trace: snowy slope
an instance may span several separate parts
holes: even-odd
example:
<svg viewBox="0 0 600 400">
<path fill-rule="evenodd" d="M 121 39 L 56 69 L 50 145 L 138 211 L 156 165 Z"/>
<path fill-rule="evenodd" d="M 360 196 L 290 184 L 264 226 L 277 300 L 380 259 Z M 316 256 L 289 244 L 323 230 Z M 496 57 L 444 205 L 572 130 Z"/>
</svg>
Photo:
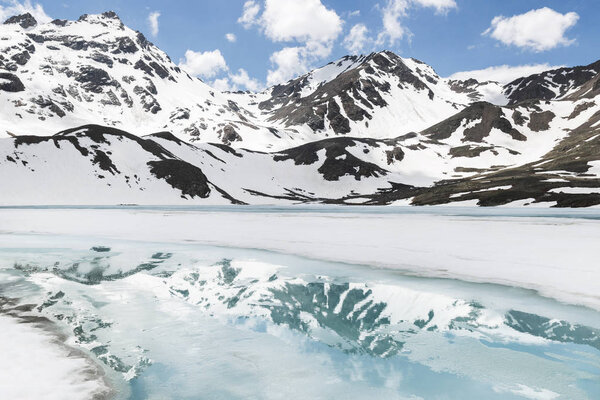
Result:
<svg viewBox="0 0 600 400">
<path fill-rule="evenodd" d="M 432 68 L 416 60 L 401 58 L 390 52 L 373 53 L 367 56 L 348 56 L 301 77 L 258 94 L 244 93 L 221 93 L 183 71 L 141 34 L 125 26 L 114 12 L 96 15 L 84 15 L 76 21 L 56 20 L 46 24 L 38 24 L 33 17 L 20 17 L 0 26 L 2 53 L 0 60 L 0 121 L 4 128 L 0 135 L 47 134 L 86 124 L 112 126 L 138 135 L 168 129 L 181 139 L 191 142 L 217 142 L 257 150 L 278 150 L 334 135 L 349 134 L 377 138 L 392 137 L 422 129 L 453 114 L 474 100 L 487 98 L 482 92 L 465 91 L 439 77 Z"/>
<path fill-rule="evenodd" d="M 27 28 L 15 23 L 0 25 L 0 44 L 2 51 L 0 58 L 0 123 L 4 128 L 0 135 L 53 134 L 60 130 L 91 123 L 117 127 L 138 134 L 170 128 L 176 135 L 190 141 L 212 141 L 230 143 L 249 136 L 259 144 L 266 143 L 275 137 L 271 131 L 248 123 L 250 114 L 198 79 L 191 77 L 174 64 L 165 53 L 158 49 L 141 34 L 125 27 L 116 14 L 109 12 L 99 15 L 84 15 L 76 21 L 57 20 L 46 24 L 36 24 Z"/>
<path fill-rule="evenodd" d="M 76 21 L 57 20 L 42 25 L 29 15 L 15 17 L 0 26 L 0 126 L 0 184 L 3 190 L 1 204 L 122 204 L 322 202 L 352 204 L 435 204 L 456 203 L 490 205 L 534 203 L 563 206 L 591 206 L 600 204 L 597 164 L 600 160 L 600 108 L 595 99 L 600 93 L 600 64 L 554 70 L 518 79 L 503 87 L 496 82 L 461 81 L 442 78 L 426 63 L 385 51 L 364 56 L 348 56 L 260 93 L 221 93 L 183 71 L 140 33 L 127 28 L 113 11 L 98 15 L 84 15 Z"/>
<path fill-rule="evenodd" d="M 294 127 L 300 131 L 329 136 L 351 133 L 358 137 L 388 138 L 423 129 L 455 113 L 477 99 L 485 98 L 484 94 L 459 90 L 446 79 L 439 77 L 431 67 L 415 59 L 402 58 L 388 51 L 364 56 L 348 56 L 281 85 L 273 87 L 254 97 L 253 102 L 244 105 L 256 115 L 282 129 Z M 235 100 L 243 95 L 236 95 Z"/>
<path fill-rule="evenodd" d="M 442 128 L 435 127 L 420 134 L 405 135 L 394 139 L 338 138 L 326 139 L 271 153 L 237 149 L 221 144 L 187 143 L 166 132 L 140 137 L 112 128 L 91 125 L 64 131 L 52 136 L 27 136 L 0 139 L 0 187 L 4 188 L 0 205 L 29 204 L 260 204 L 313 202 L 351 204 L 438 204 L 456 201 L 477 200 L 486 205 L 503 204 L 522 199 L 554 205 L 579 206 L 600 204 L 600 181 L 599 176 L 600 152 L 596 151 L 600 134 L 583 127 L 576 128 L 580 139 L 569 136 L 561 140 L 560 146 L 572 145 L 580 160 L 576 165 L 551 150 L 536 159 L 536 164 L 518 164 L 524 155 L 507 147 L 453 146 L 445 142 L 457 135 L 471 137 L 474 123 L 466 121 L 447 139 L 441 138 Z M 527 137 L 515 139 L 496 128 L 491 128 L 489 133 L 510 142 L 527 143 Z M 495 164 L 499 159 L 516 163 L 501 167 Z M 494 108 L 486 103 L 478 103 L 470 108 Z M 535 141 L 538 133 L 524 130 Z M 517 175 L 506 171 L 520 171 L 522 182 Z M 576 146 L 584 138 L 585 147 Z M 480 125 L 490 125 L 495 123 L 486 121 Z"/>
</svg>

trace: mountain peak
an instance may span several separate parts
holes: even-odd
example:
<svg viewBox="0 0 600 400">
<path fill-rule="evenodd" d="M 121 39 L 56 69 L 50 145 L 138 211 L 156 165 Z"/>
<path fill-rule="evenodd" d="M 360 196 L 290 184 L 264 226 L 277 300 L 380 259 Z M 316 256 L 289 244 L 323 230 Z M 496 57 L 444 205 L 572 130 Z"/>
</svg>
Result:
<svg viewBox="0 0 600 400">
<path fill-rule="evenodd" d="M 101 14 L 84 14 L 79 17 L 77 21 L 80 22 L 86 22 L 94 24 L 99 24 L 107 26 L 110 24 L 114 24 L 118 25 L 121 29 L 125 27 L 119 16 L 113 11 L 108 11 Z"/>
<path fill-rule="evenodd" d="M 116 19 L 120 21 L 120 19 L 118 15 L 114 11 L 110 10 L 100 14 L 104 17 L 110 19 Z"/>
<path fill-rule="evenodd" d="M 29 13 L 24 13 L 26 14 L 16 15 L 11 17 L 7 19 L 4 23 L 5 25 L 12 24 L 17 24 L 21 26 L 22 28 L 26 29 L 31 27 L 35 27 L 37 24 L 37 20 Z"/>
</svg>

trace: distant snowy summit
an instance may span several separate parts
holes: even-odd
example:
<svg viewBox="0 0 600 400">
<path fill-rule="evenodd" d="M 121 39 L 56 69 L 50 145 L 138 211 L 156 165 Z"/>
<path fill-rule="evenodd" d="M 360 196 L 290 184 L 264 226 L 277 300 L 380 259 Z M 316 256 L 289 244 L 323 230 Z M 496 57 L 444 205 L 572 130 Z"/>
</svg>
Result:
<svg viewBox="0 0 600 400">
<path fill-rule="evenodd" d="M 496 82 L 442 79 L 429 65 L 385 51 L 364 56 L 348 56 L 263 92 L 219 92 L 183 71 L 141 34 L 126 27 L 114 12 L 83 16 L 76 21 L 55 20 L 41 25 L 29 14 L 9 18 L 0 28 L 0 122 L 0 185 L 4 189 L 1 204 L 124 204 L 317 202 L 347 204 L 444 204 L 515 205 L 534 204 L 568 207 L 600 205 L 600 110 L 598 106 L 600 62 L 583 67 L 563 68 L 518 79 L 504 86 Z"/>
</svg>

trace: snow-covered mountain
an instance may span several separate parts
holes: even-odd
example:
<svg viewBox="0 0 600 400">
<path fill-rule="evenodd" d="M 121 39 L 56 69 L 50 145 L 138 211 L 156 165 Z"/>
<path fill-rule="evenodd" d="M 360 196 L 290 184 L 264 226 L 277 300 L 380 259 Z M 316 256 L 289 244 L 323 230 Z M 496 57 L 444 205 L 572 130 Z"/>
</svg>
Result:
<svg viewBox="0 0 600 400">
<path fill-rule="evenodd" d="M 288 82 L 259 92 L 221 93 L 181 70 L 166 54 L 146 40 L 142 34 L 125 27 L 116 14 L 109 12 L 99 15 L 84 15 L 78 20 L 38 24 L 31 15 L 13 17 L 0 27 L 0 122 L 5 138 L 0 139 L 0 183 L 2 204 L 122 204 L 322 202 L 352 204 L 438 204 L 464 202 L 486 205 L 539 203 L 562 206 L 588 206 L 600 204 L 600 108 L 594 99 L 600 94 L 600 64 L 555 70 L 522 78 L 503 86 L 496 82 L 460 81 L 439 77 L 430 65 L 386 51 L 363 56 L 348 56 Z"/>
<path fill-rule="evenodd" d="M 499 100 L 506 103 L 500 84 L 488 82 L 469 87 L 461 86 L 461 82 L 442 78 L 427 64 L 412 58 L 402 58 L 388 50 L 364 56 L 347 56 L 288 82 L 268 89 L 262 93 L 254 95 L 241 94 L 233 95 L 234 99 L 255 115 L 265 124 L 271 124 L 280 130 L 293 129 L 304 135 L 308 134 L 317 137 L 352 134 L 360 137 L 387 138 L 421 130 L 459 111 L 472 102 L 480 100 Z"/>
<path fill-rule="evenodd" d="M 358 136 L 384 138 L 422 129 L 453 114 L 483 95 L 473 96 L 471 92 L 453 89 L 447 80 L 440 78 L 431 67 L 412 59 L 403 59 L 390 52 L 375 53 L 368 56 L 346 57 L 306 75 L 258 94 L 240 93 L 221 93 L 183 71 L 141 34 L 126 27 L 114 12 L 97 15 L 84 15 L 76 21 L 57 20 L 41 25 L 30 15 L 13 17 L 0 27 L 2 111 L 0 121 L 5 128 L 0 134 L 52 134 L 60 130 L 91 123 L 119 128 L 138 135 L 168 129 L 184 141 L 217 142 L 256 150 L 281 149 L 334 135 L 353 133 Z"/>
<path fill-rule="evenodd" d="M 251 135 L 259 144 L 276 137 L 269 129 L 247 123 L 251 115 L 221 93 L 183 71 L 139 32 L 135 32 L 124 25 L 115 13 L 108 12 L 100 15 L 83 15 L 76 21 L 56 20 L 46 24 L 38 24 L 30 14 L 11 19 L 0 27 L 0 71 L 1 108 L 0 121 L 4 129 L 0 134 L 53 134 L 60 130 L 91 123 L 117 127 L 138 134 L 168 129 L 189 141 L 197 140 L 230 143 L 240 140 L 242 135 Z"/>
</svg>

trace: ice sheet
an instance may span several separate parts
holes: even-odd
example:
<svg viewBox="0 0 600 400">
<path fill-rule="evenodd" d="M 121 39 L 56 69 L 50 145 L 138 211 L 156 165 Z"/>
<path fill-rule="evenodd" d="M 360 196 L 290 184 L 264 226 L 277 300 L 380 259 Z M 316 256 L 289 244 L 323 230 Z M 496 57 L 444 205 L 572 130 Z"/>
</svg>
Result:
<svg viewBox="0 0 600 400">
<path fill-rule="evenodd" d="M 162 210 L 77 210 L 0 209 L 0 230 L 6 232 L 27 232 L 83 235 L 151 241 L 192 242 L 223 246 L 263 249 L 333 261 L 362 264 L 408 271 L 417 275 L 454 278 L 478 282 L 491 282 L 537 290 L 543 295 L 567 302 L 600 309 L 600 274 L 596 254 L 597 241 L 600 236 L 600 222 L 590 219 L 530 217 L 519 212 L 520 217 L 493 216 L 465 216 L 437 214 L 410 214 L 334 212 L 294 212 L 293 208 L 246 212 L 239 208 L 231 208 L 232 212 L 208 208 L 201 211 L 169 209 Z"/>
</svg>

